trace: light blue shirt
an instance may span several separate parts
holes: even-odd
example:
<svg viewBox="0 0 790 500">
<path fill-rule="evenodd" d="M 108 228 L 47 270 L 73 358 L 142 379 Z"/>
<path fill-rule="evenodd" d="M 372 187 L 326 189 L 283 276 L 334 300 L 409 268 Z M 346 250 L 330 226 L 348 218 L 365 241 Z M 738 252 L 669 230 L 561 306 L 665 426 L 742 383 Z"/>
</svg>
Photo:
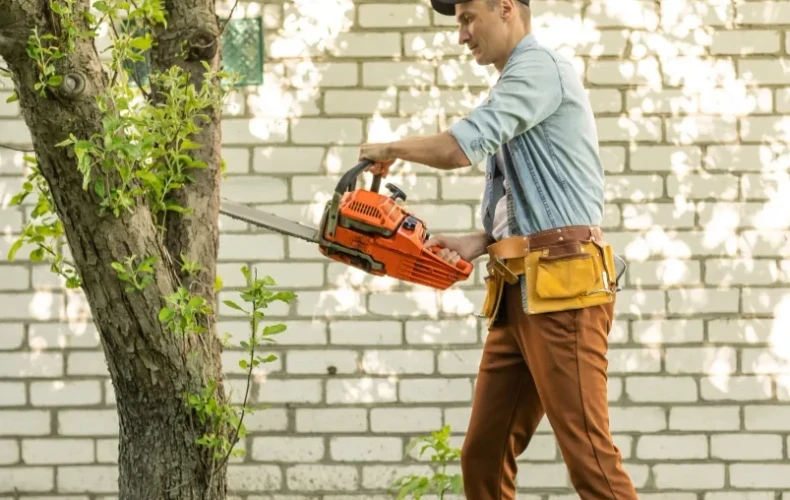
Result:
<svg viewBox="0 0 790 500">
<path fill-rule="evenodd" d="M 481 214 L 487 232 L 491 237 L 495 205 L 507 193 L 509 235 L 523 235 L 569 225 L 602 225 L 604 194 L 604 172 L 599 155 L 598 138 L 594 115 L 580 77 L 570 61 L 550 48 L 540 45 L 532 33 L 522 39 L 513 50 L 487 100 L 448 129 L 473 165 L 486 160 L 486 184 Z M 496 155 L 501 147 L 504 172 L 496 168 Z M 503 183 L 502 172 L 508 180 L 507 190 Z"/>
</svg>

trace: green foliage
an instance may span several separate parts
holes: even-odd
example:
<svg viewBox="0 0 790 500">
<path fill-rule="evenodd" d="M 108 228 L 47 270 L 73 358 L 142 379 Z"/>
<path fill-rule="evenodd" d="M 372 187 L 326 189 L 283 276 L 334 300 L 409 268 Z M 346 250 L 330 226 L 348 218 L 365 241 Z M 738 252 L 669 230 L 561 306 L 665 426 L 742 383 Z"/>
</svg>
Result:
<svg viewBox="0 0 790 500">
<path fill-rule="evenodd" d="M 261 323 L 266 316 L 261 310 L 266 308 L 273 302 L 279 301 L 289 304 L 297 297 L 293 292 L 284 291 L 276 292 L 268 289 L 276 283 L 269 275 L 258 279 L 256 271 L 255 277 L 245 265 L 241 270 L 246 279 L 246 285 L 240 292 L 240 298 L 251 306 L 247 309 L 230 300 L 223 301 L 226 305 L 245 314 L 249 321 L 250 329 L 248 339 L 239 343 L 245 353 L 245 359 L 239 360 L 239 366 L 247 372 L 247 382 L 241 407 L 238 409 L 229 404 L 220 404 L 216 401 L 214 392 L 215 382 L 211 381 L 201 394 L 187 395 L 189 405 L 196 414 L 201 423 L 209 423 L 209 431 L 197 440 L 197 444 L 211 450 L 215 460 L 220 460 L 219 467 L 231 456 L 244 456 L 244 450 L 232 450 L 237 442 L 248 434 L 243 422 L 246 413 L 254 413 L 255 409 L 248 405 L 252 374 L 254 370 L 264 364 L 273 362 L 278 359 L 274 354 L 263 355 L 259 353 L 263 345 L 276 343 L 274 336 L 286 331 L 286 325 L 278 323 L 262 327 Z M 230 334 L 226 334 L 225 339 L 230 339 Z"/>
<path fill-rule="evenodd" d="M 125 292 L 140 291 L 142 290 L 153 280 L 154 274 L 153 264 L 157 261 L 157 256 L 151 256 L 142 260 L 139 264 L 135 264 L 136 255 L 132 255 L 126 259 L 124 263 L 114 262 L 110 265 L 117 273 L 119 279 L 131 284 L 125 288 Z"/>
<path fill-rule="evenodd" d="M 463 490 L 463 480 L 461 474 L 449 475 L 446 471 L 447 465 L 451 462 L 460 459 L 462 449 L 450 447 L 449 440 L 451 429 L 449 425 L 445 425 L 438 431 L 434 431 L 430 435 L 411 440 L 407 448 L 407 454 L 420 445 L 419 457 L 423 456 L 426 451 L 433 450 L 430 461 L 436 469 L 432 475 L 424 476 L 413 474 L 404 476 L 398 479 L 393 483 L 392 488 L 397 490 L 397 499 L 400 500 L 409 496 L 417 500 L 426 495 L 433 494 L 438 495 L 439 499 L 443 499 L 446 492 L 461 494 Z"/>
</svg>

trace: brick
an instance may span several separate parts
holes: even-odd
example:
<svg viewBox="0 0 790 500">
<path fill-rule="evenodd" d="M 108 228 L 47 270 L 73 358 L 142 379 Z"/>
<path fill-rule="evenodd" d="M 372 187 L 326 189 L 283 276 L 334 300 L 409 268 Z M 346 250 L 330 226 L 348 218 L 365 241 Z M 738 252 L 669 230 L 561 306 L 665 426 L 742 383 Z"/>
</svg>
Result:
<svg viewBox="0 0 790 500">
<path fill-rule="evenodd" d="M 670 290 L 667 292 L 668 298 L 668 309 L 670 313 L 685 314 L 722 313 L 734 313 L 738 312 L 740 295 L 738 290 L 721 290 L 710 288 L 689 288 L 682 290 Z"/>
<path fill-rule="evenodd" d="M 253 145 L 269 143 L 276 143 L 285 142 L 288 138 L 288 121 L 281 118 L 256 118 L 252 119 L 238 118 L 227 118 L 222 120 L 222 141 L 223 145 L 239 145 L 244 144 Z"/>
<path fill-rule="evenodd" d="M 786 257 L 790 256 L 790 232 L 786 231 L 770 230 L 745 230 L 741 232 L 742 237 L 739 242 L 744 249 L 748 249 L 751 255 L 758 257 Z"/>
<path fill-rule="evenodd" d="M 485 179 L 481 177 L 472 177 L 459 176 L 455 177 L 445 177 L 441 178 L 441 197 L 445 200 L 466 200 L 478 202 L 482 200 L 485 184 Z"/>
<path fill-rule="evenodd" d="M 21 323 L 5 323 L 0 325 L 0 350 L 13 350 L 17 349 L 23 345 L 25 334 L 25 325 Z"/>
<path fill-rule="evenodd" d="M 473 214 L 470 206 L 458 204 L 426 205 L 420 204 L 410 204 L 410 208 L 411 212 L 416 214 L 425 221 L 429 231 L 435 233 L 442 231 L 461 231 L 471 229 L 473 222 L 473 217 L 477 217 L 477 211 Z"/>
<path fill-rule="evenodd" d="M 403 45 L 404 55 L 408 57 L 416 57 L 430 59 L 441 59 L 450 56 L 454 56 L 462 54 L 467 50 L 456 42 L 458 39 L 456 31 L 432 31 L 434 32 L 416 33 L 404 33 L 403 38 Z"/>
<path fill-rule="evenodd" d="M 677 175 L 669 175 L 667 179 L 667 189 L 669 197 L 674 197 L 681 196 L 685 199 L 705 199 L 734 200 L 738 198 L 739 194 L 739 178 L 733 175 L 721 174 L 688 174 L 685 173 Z"/>
<path fill-rule="evenodd" d="M 61 436 L 117 436 L 119 432 L 119 424 L 117 411 L 113 409 L 111 410 L 59 410 L 57 414 L 57 434 Z"/>
<path fill-rule="evenodd" d="M 322 438 L 318 437 L 257 437 L 252 440 L 251 458 L 256 461 L 288 463 L 311 462 L 315 462 L 321 460 L 324 455 L 324 443 Z"/>
<path fill-rule="evenodd" d="M 703 459 L 708 458 L 708 441 L 706 435 L 685 435 L 681 436 L 665 435 L 646 435 L 638 438 L 636 448 L 636 456 L 642 459 L 651 460 L 686 460 Z"/>
<path fill-rule="evenodd" d="M 734 373 L 737 366 L 736 353 L 735 349 L 727 347 L 672 347 L 665 350 L 665 369 L 667 373 L 684 374 L 716 374 L 720 375 Z"/>
<path fill-rule="evenodd" d="M 442 412 L 440 408 L 426 408 L 375 408 L 371 409 L 370 418 L 372 432 L 393 433 L 429 432 L 442 426 Z"/>
<path fill-rule="evenodd" d="M 365 377 L 361 378 L 336 380 L 329 380 L 326 384 L 326 403 L 331 404 L 372 403 L 384 403 L 397 401 L 397 393 L 396 382 L 390 379 Z"/>
<path fill-rule="evenodd" d="M 284 256 L 284 251 L 283 236 L 272 234 L 224 234 L 220 236 L 220 243 L 218 259 L 223 260 L 242 260 L 246 261 L 251 259 L 256 260 L 281 260 Z"/>
<path fill-rule="evenodd" d="M 8 439 L 0 439 L 0 465 L 8 465 L 15 464 L 19 461 L 20 455 L 19 446 L 16 440 Z"/>
<path fill-rule="evenodd" d="M 50 467 L 17 466 L 0 468 L 0 493 L 35 492 L 45 492 L 50 491 L 55 487 L 54 472 L 54 468 Z"/>
<path fill-rule="evenodd" d="M 437 294 L 432 291 L 419 292 L 406 294 L 399 292 L 379 293 L 371 295 L 368 300 L 368 306 L 371 313 L 394 317 L 401 316 L 412 317 L 420 315 L 426 315 L 435 316 L 438 312 L 440 306 Z"/>
<path fill-rule="evenodd" d="M 96 441 L 96 458 L 98 463 L 110 463 L 117 464 L 118 462 L 119 448 L 119 439 L 100 439 Z M 245 426 L 247 423 L 247 416 L 245 416 Z"/>
<path fill-rule="evenodd" d="M 27 290 L 30 286 L 30 272 L 27 268 L 20 266 L 0 266 L 0 290 Z M 2 220 L 0 219 L 0 229 L 2 229 Z M 0 212 L 0 218 L 2 217 L 2 212 Z"/>
<path fill-rule="evenodd" d="M 360 5 L 358 8 L 358 17 L 360 26 L 368 28 L 383 28 L 402 27 L 407 28 L 419 26 L 428 26 L 430 23 L 429 16 L 429 12 L 426 6 L 417 4 L 406 4 L 402 5 L 394 4 L 373 4 L 371 5 Z"/>
<path fill-rule="evenodd" d="M 727 377 L 713 376 L 712 377 L 700 379 L 700 393 L 701 399 L 709 401 L 761 401 L 770 399 L 772 396 L 772 391 L 770 379 L 760 377 L 748 376 L 731 376 Z"/>
<path fill-rule="evenodd" d="M 395 57 L 401 55 L 401 37 L 399 33 L 395 32 L 342 32 L 337 35 L 333 43 L 327 47 L 327 52 L 334 57 L 341 57 L 345 58 L 356 57 Z"/>
<path fill-rule="evenodd" d="M 288 373 L 297 374 L 323 374 L 330 373 L 346 374 L 355 373 L 357 370 L 357 352 L 348 350 L 328 350 L 324 351 L 308 350 L 303 351 L 289 351 L 286 356 L 285 366 Z"/>
<path fill-rule="evenodd" d="M 41 321 L 56 320 L 62 317 L 65 310 L 62 297 L 56 293 L 42 293 L 42 294 L 11 292 L 13 293 L 0 293 L 0 320 L 36 320 Z"/>
<path fill-rule="evenodd" d="M 68 354 L 67 359 L 67 375 L 97 375 L 109 377 L 109 372 L 104 352 L 73 352 Z"/>
<path fill-rule="evenodd" d="M 626 200 L 634 202 L 653 200 L 660 198 L 664 196 L 664 183 L 663 178 L 657 175 L 636 175 L 632 176 L 620 175 L 608 177 L 605 184 L 605 199 L 608 203 L 614 200 Z"/>
<path fill-rule="evenodd" d="M 292 139 L 294 143 L 301 144 L 359 144 L 362 140 L 362 121 L 358 119 L 346 118 L 301 118 L 292 123 Z"/>
<path fill-rule="evenodd" d="M 741 189 L 743 194 L 743 198 L 750 200 L 756 199 L 763 200 L 771 200 L 781 196 L 785 196 L 789 193 L 788 173 L 771 172 L 767 172 L 761 175 L 749 174 L 744 174 L 741 178 Z"/>
<path fill-rule="evenodd" d="M 727 431 L 740 429 L 740 423 L 739 408 L 735 406 L 709 406 L 698 405 L 694 406 L 677 406 L 669 409 L 669 429 L 681 431 L 704 431 L 708 432 L 717 431 Z"/>
<path fill-rule="evenodd" d="M 630 263 L 627 272 L 629 284 L 636 286 L 664 286 L 687 285 L 698 285 L 702 283 L 700 262 L 696 261 L 685 261 L 673 259 L 672 260 L 639 262 Z"/>
<path fill-rule="evenodd" d="M 3 142 L 8 145 L 22 147 L 28 147 L 32 146 L 32 138 L 29 129 L 24 121 L 11 119 L 0 119 L 0 130 L 4 130 Z"/>
<path fill-rule="evenodd" d="M 280 490 L 283 485 L 283 474 L 280 467 L 275 465 L 249 465 L 231 464 L 228 466 L 227 479 L 228 490 L 234 492 L 248 491 L 256 493 L 266 491 L 273 491 Z"/>
<path fill-rule="evenodd" d="M 248 149 L 234 148 L 223 148 L 222 153 L 222 157 L 226 163 L 226 172 L 229 174 L 244 174 L 249 173 L 250 167 L 250 152 Z"/>
<path fill-rule="evenodd" d="M 790 288 L 742 288 L 742 312 L 749 314 L 773 314 L 778 315 L 779 308 L 783 306 L 790 294 Z"/>
<path fill-rule="evenodd" d="M 746 117 L 741 120 L 741 137 L 744 142 L 764 142 L 770 137 L 772 141 L 784 143 L 790 142 L 790 116 L 757 116 L 753 117 Z"/>
<path fill-rule="evenodd" d="M 288 184 L 283 178 L 241 175 L 229 175 L 223 182 L 221 186 L 221 196 L 239 203 L 264 203 L 281 202 L 288 199 Z"/>
<path fill-rule="evenodd" d="M 436 83 L 435 71 L 432 65 L 424 61 L 405 61 L 401 62 L 389 61 L 374 61 L 362 63 L 362 82 L 365 87 L 384 87 L 397 86 L 414 87 L 418 88 Z"/>
<path fill-rule="evenodd" d="M 345 321 L 339 320 L 330 323 L 329 328 L 330 343 L 341 345 L 398 345 L 402 343 L 401 324 L 393 321 Z"/>
<path fill-rule="evenodd" d="M 710 437 L 711 443 L 711 458 L 725 460 L 743 461 L 748 460 L 770 460 L 783 458 L 783 451 L 782 436 L 778 435 L 754 434 L 715 434 Z"/>
<path fill-rule="evenodd" d="M 296 60 L 287 62 L 289 76 L 286 83 L 297 89 L 313 90 L 317 88 L 332 87 L 351 87 L 359 85 L 357 62 L 320 62 L 309 60 Z"/>
<path fill-rule="evenodd" d="M 659 372 L 661 369 L 661 352 L 657 349 L 640 349 L 612 348 L 607 353 L 607 358 L 609 362 L 608 372 L 613 373 L 642 373 Z"/>
<path fill-rule="evenodd" d="M 361 368 L 363 372 L 367 374 L 384 375 L 390 375 L 411 373 L 418 374 L 429 374 L 434 372 L 434 355 L 432 351 L 428 350 L 389 350 L 366 351 L 362 354 L 361 363 Z"/>
<path fill-rule="evenodd" d="M 596 117 L 596 124 L 599 135 L 600 142 L 619 142 L 634 141 L 657 142 L 662 139 L 662 126 L 660 118 L 653 117 L 631 118 L 623 116 L 619 117 Z"/>
<path fill-rule="evenodd" d="M 355 291 L 336 291 L 331 290 L 324 292 L 300 292 L 297 297 L 296 301 L 297 313 L 300 316 L 307 316 L 311 318 L 319 316 L 333 319 L 340 318 L 358 317 L 366 313 L 365 306 L 365 298 L 363 294 Z"/>
<path fill-rule="evenodd" d="M 488 91 L 438 90 L 434 86 L 423 91 L 413 88 L 398 93 L 398 110 L 401 115 L 408 115 L 413 114 L 425 116 L 465 116 L 472 110 L 477 107 L 487 99 Z"/>
<path fill-rule="evenodd" d="M 784 171 L 790 163 L 790 158 L 781 151 L 774 151 L 773 146 L 757 145 L 711 145 L 707 150 L 707 154 L 705 158 L 705 168 L 712 170 L 739 171 Z"/>
<path fill-rule="evenodd" d="M 599 151 L 600 157 L 605 171 L 607 174 L 614 173 L 621 173 L 625 170 L 626 156 L 625 148 L 621 146 L 600 146 Z"/>
<path fill-rule="evenodd" d="M 773 284 L 779 281 L 780 272 L 778 264 L 772 260 L 760 260 L 748 258 L 750 259 L 706 259 L 705 264 L 705 281 L 709 283 L 718 283 L 723 286 L 742 285 L 764 285 Z"/>
<path fill-rule="evenodd" d="M 57 485 L 58 491 L 67 493 L 78 492 L 107 493 L 114 493 L 118 491 L 118 468 L 114 466 L 65 466 L 58 469 Z"/>
<path fill-rule="evenodd" d="M 709 492 L 704 495 L 704 500 L 774 500 L 774 492 L 745 491 L 741 491 L 739 492 Z M 696 500 L 695 496 L 694 500 Z"/>
<path fill-rule="evenodd" d="M 26 439 L 22 441 L 22 457 L 25 463 L 33 465 L 66 464 L 74 463 L 72 464 L 90 463 L 95 460 L 94 447 L 94 442 L 90 439 Z"/>
<path fill-rule="evenodd" d="M 618 298 L 615 305 L 615 314 L 618 318 L 622 315 L 642 315 L 663 314 L 665 311 L 665 297 L 663 292 L 650 290 L 640 291 L 624 290 L 618 293 Z"/>
<path fill-rule="evenodd" d="M 688 172 L 700 169 L 702 154 L 700 148 L 693 146 L 657 146 L 640 144 L 631 146 L 629 167 L 634 171 L 672 171 L 685 174 Z"/>
<path fill-rule="evenodd" d="M 80 406 L 97 404 L 101 402 L 101 384 L 97 381 L 60 381 L 56 382 L 32 382 L 30 385 L 31 403 L 36 406 Z"/>
<path fill-rule="evenodd" d="M 392 114 L 396 109 L 397 94 L 388 90 L 357 90 L 327 90 L 324 94 L 324 110 L 326 113 L 338 116 L 345 115 L 365 115 L 377 113 L 384 114 Z"/>
<path fill-rule="evenodd" d="M 745 25 L 761 25 L 784 24 L 790 23 L 790 6 L 786 2 L 778 1 L 754 1 L 750 2 L 742 2 L 737 5 L 735 19 L 738 24 Z"/>
<path fill-rule="evenodd" d="M 468 379 L 460 379 L 454 378 L 450 379 L 434 378 L 436 379 L 413 378 L 400 380 L 399 397 L 401 402 L 407 403 L 411 402 L 418 403 L 430 401 L 443 402 L 450 402 L 471 401 L 472 393 L 472 387 Z"/>
<path fill-rule="evenodd" d="M 0 377 L 6 378 L 35 377 L 48 378 L 63 376 L 63 355 L 56 353 L 4 352 L 0 352 Z"/>
<path fill-rule="evenodd" d="M 0 382 L 0 406 L 10 407 L 13 406 L 22 406 L 26 404 L 27 400 L 25 385 L 23 382 Z"/>
<path fill-rule="evenodd" d="M 717 489 L 724 487 L 725 481 L 725 466 L 721 464 L 658 464 L 653 467 L 653 473 L 656 486 L 663 489 L 689 489 L 694 490 Z"/>
<path fill-rule="evenodd" d="M 364 432 L 368 430 L 367 415 L 367 411 L 362 408 L 330 408 L 322 409 L 296 408 L 295 425 L 295 431 L 301 433 L 312 433 L 329 432 L 333 433 Z"/>
<path fill-rule="evenodd" d="M 769 59 L 765 60 L 755 59 L 747 59 L 739 61 L 739 77 L 751 81 L 760 82 L 761 85 L 785 85 L 790 83 L 790 72 L 787 68 L 788 61 L 785 59 Z"/>
<path fill-rule="evenodd" d="M 532 488 L 536 489 L 551 488 L 563 488 L 569 486 L 568 474 L 566 466 L 561 464 L 531 464 L 530 467 L 532 474 L 526 475 L 518 475 L 516 479 L 516 483 L 519 488 Z"/>
<path fill-rule="evenodd" d="M 744 428 L 749 431 L 787 431 L 790 426 L 790 407 L 774 405 L 748 405 L 744 407 Z"/>
<path fill-rule="evenodd" d="M 453 350 L 446 350 L 439 353 L 437 358 L 438 366 L 438 372 L 447 375 L 474 375 L 478 373 L 480 361 L 482 354 L 480 349 L 465 350 L 455 349 Z"/>
<path fill-rule="evenodd" d="M 622 205 L 623 225 L 626 229 L 649 229 L 655 225 L 661 226 L 665 228 L 690 228 L 694 226 L 695 220 L 695 213 L 692 206 L 684 207 L 679 204 L 672 204 L 656 202 L 649 202 L 638 205 L 626 204 Z"/>
<path fill-rule="evenodd" d="M 724 54 L 733 55 L 773 54 L 779 52 L 781 48 L 780 41 L 780 34 L 778 31 L 760 30 L 718 30 L 713 33 L 710 48 L 711 54 L 716 55 Z"/>
<path fill-rule="evenodd" d="M 403 443 L 400 438 L 390 437 L 374 437 L 360 436 L 358 437 L 338 437 L 330 439 L 330 455 L 332 460 L 340 462 L 361 462 L 390 461 L 396 461 L 401 459 L 403 455 Z"/>
<path fill-rule="evenodd" d="M 690 377 L 668 377 L 647 376 L 643 377 L 628 377 L 625 384 L 627 397 L 634 402 L 687 402 L 696 401 L 698 397 L 697 385 L 694 379 Z"/>
<path fill-rule="evenodd" d="M 459 87 L 465 86 L 482 87 L 491 87 L 497 80 L 497 76 L 491 67 L 483 67 L 476 65 L 471 65 L 452 60 L 439 61 L 437 67 L 437 83 L 442 86 Z"/>
<path fill-rule="evenodd" d="M 658 25 L 659 17 L 655 3 L 644 0 L 625 0 L 621 1 L 607 0 L 596 0 L 585 10 L 585 19 L 593 23 L 597 28 L 620 27 L 628 27 L 632 29 L 645 29 L 652 32 Z"/>
<path fill-rule="evenodd" d="M 355 491 L 358 487 L 360 478 L 357 470 L 355 466 L 335 465 L 296 465 L 286 469 L 286 479 L 288 488 L 292 490 L 301 491 L 314 491 L 318 490 L 335 491 Z"/>
<path fill-rule="evenodd" d="M 719 143 L 736 141 L 738 137 L 737 124 L 735 119 L 731 117 L 717 117 L 699 116 L 697 117 L 669 118 L 666 120 L 667 138 L 669 142 L 681 144 L 702 143 L 714 142 Z"/>
<path fill-rule="evenodd" d="M 269 378 L 261 383 L 259 390 L 258 401 L 264 403 L 313 403 L 320 402 L 322 398 L 322 389 L 320 380 L 303 379 L 295 380 L 282 380 Z"/>
<path fill-rule="evenodd" d="M 737 77 L 735 65 L 730 58 L 713 58 L 699 57 L 695 55 L 679 56 L 669 57 L 662 61 L 662 69 L 664 76 L 664 84 L 681 87 L 696 88 L 703 84 L 707 87 L 726 87 L 725 83 Z M 669 43 L 677 43 L 672 39 L 668 39 Z"/>
<path fill-rule="evenodd" d="M 652 58 L 649 58 L 636 61 L 624 61 L 620 60 L 614 61 L 591 61 L 587 70 L 587 79 L 591 84 L 600 85 L 655 85 L 661 81 L 661 74 L 657 59 Z"/>
<path fill-rule="evenodd" d="M 394 481 L 401 477 L 412 474 L 424 475 L 428 475 L 432 474 L 432 469 L 427 465 L 367 465 L 362 467 L 362 476 L 361 487 L 367 489 L 386 489 L 391 487 Z"/>
<path fill-rule="evenodd" d="M 741 354 L 741 371 L 745 373 L 766 374 L 775 374 L 790 373 L 790 361 L 784 353 L 778 351 L 777 347 L 770 347 L 768 348 L 752 348 L 742 349 Z"/>
<path fill-rule="evenodd" d="M 253 150 L 252 168 L 253 172 L 266 174 L 281 173 L 293 174 L 298 173 L 317 173 L 321 171 L 323 158 L 325 154 L 325 149 L 321 147 L 260 147 Z"/>
<path fill-rule="evenodd" d="M 790 488 L 790 466 L 783 464 L 744 464 L 734 463 L 729 465 L 729 469 L 730 483 L 737 488 Z"/>
</svg>

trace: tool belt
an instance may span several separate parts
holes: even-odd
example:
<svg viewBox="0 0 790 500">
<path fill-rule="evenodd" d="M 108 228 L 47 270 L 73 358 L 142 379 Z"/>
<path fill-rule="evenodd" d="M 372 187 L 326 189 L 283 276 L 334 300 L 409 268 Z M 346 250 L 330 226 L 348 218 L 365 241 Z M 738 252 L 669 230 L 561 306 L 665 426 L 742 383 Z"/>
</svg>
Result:
<svg viewBox="0 0 790 500">
<path fill-rule="evenodd" d="M 486 293 L 482 313 L 490 325 L 497 317 L 505 284 L 516 285 L 522 275 L 526 285 L 527 303 L 526 314 L 536 314 L 581 308 L 613 301 L 617 288 L 613 248 L 603 238 L 602 230 L 596 226 L 569 226 L 545 231 L 526 236 L 517 236 L 506 238 L 487 247 L 489 260 L 486 266 L 489 274 L 485 277 Z"/>
</svg>

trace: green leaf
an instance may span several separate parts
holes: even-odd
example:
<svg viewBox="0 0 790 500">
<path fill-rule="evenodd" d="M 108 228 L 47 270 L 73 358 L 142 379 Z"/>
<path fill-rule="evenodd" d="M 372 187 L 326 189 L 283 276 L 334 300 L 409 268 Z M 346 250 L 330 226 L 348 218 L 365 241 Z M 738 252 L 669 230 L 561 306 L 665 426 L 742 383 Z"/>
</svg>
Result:
<svg viewBox="0 0 790 500">
<path fill-rule="evenodd" d="M 226 300 L 222 302 L 229 307 L 240 311 L 245 312 L 241 307 L 234 302 L 229 300 Z"/>
<path fill-rule="evenodd" d="M 10 103 L 13 102 L 18 101 L 18 95 L 16 91 L 15 91 L 6 99 L 6 103 Z"/>
<path fill-rule="evenodd" d="M 160 310 L 159 316 L 159 320 L 162 322 L 166 322 L 172 320 L 175 316 L 175 311 L 165 307 Z"/>
<path fill-rule="evenodd" d="M 267 336 L 270 335 L 275 335 L 280 333 L 286 330 L 286 325 L 282 324 L 275 324 L 277 325 L 272 325 L 265 327 L 263 331 L 263 335 Z"/>
<path fill-rule="evenodd" d="M 153 40 L 150 37 L 150 35 L 146 35 L 145 37 L 138 37 L 131 39 L 129 45 L 134 48 L 142 50 L 148 50 L 152 45 Z"/>
<path fill-rule="evenodd" d="M 39 262 L 43 261 L 44 257 L 44 249 L 42 248 L 35 248 L 37 249 L 31 251 L 29 257 L 29 259 L 33 262 Z"/>
<path fill-rule="evenodd" d="M 47 84 L 53 87 L 57 87 L 61 85 L 63 79 L 62 75 L 52 75 L 48 80 Z"/>
</svg>

